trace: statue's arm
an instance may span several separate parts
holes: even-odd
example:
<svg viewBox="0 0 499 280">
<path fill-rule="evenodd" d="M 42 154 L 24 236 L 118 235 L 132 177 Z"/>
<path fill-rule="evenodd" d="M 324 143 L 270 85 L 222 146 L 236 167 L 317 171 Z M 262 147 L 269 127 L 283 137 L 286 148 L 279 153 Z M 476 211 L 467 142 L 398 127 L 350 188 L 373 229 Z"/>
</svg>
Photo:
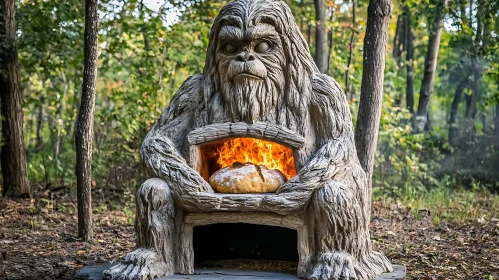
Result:
<svg viewBox="0 0 499 280">
<path fill-rule="evenodd" d="M 310 106 L 310 111 L 314 132 L 317 144 L 320 147 L 312 157 L 297 174 L 278 190 L 278 193 L 295 192 L 303 192 L 303 196 L 310 196 L 314 190 L 322 186 L 324 182 L 336 181 L 341 182 L 344 171 L 355 169 L 355 172 L 360 169 L 360 174 L 362 171 L 356 153 L 351 116 L 346 98 L 336 81 L 329 76 L 320 74 L 314 79 L 313 88 L 314 92 Z"/>
<path fill-rule="evenodd" d="M 214 193 L 212 189 L 206 181 L 193 169 L 189 166 L 180 152 L 193 122 L 194 115 L 198 91 L 202 76 L 196 75 L 187 79 L 172 99 L 169 105 L 162 114 L 160 118 L 147 135 L 141 147 L 141 155 L 147 166 L 160 178 L 167 182 L 169 186 L 175 190 L 176 195 L 181 196 L 187 193 L 204 192 Z"/>
<path fill-rule="evenodd" d="M 340 191 L 352 191 L 353 181 L 366 179 L 356 156 L 351 117 L 346 99 L 338 85 L 332 78 L 321 74 L 314 81 L 314 95 L 311 102 L 310 109 L 312 124 L 319 148 L 312 157 L 296 175 L 286 183 L 277 191 L 277 195 L 254 195 L 243 197 L 227 195 L 220 195 L 205 193 L 196 193 L 186 197 L 184 201 L 192 201 L 191 205 L 202 205 L 205 211 L 223 210 L 228 211 L 247 210 L 252 205 L 254 211 L 266 211 L 284 214 L 300 211 L 309 201 L 315 190 L 328 185 L 332 188 L 336 188 Z"/>
</svg>

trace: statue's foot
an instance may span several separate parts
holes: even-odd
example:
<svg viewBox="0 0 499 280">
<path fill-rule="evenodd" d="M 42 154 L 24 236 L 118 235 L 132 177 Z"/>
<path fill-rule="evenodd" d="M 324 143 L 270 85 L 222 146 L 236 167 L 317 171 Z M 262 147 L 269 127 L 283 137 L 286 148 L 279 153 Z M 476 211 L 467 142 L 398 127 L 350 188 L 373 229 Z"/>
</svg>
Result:
<svg viewBox="0 0 499 280">
<path fill-rule="evenodd" d="M 327 252 L 320 255 L 317 263 L 312 272 L 310 279 L 317 280 L 327 280 L 331 279 L 338 280 L 349 280 L 358 279 L 355 270 L 354 264 L 356 263 L 354 258 L 350 254 L 343 252 Z"/>
<path fill-rule="evenodd" d="M 154 252 L 143 248 L 140 248 L 126 255 L 124 261 L 103 272 L 103 279 L 108 280 L 148 280 L 163 276 L 167 273 L 167 266 L 164 262 L 160 260 L 158 255 Z"/>
</svg>

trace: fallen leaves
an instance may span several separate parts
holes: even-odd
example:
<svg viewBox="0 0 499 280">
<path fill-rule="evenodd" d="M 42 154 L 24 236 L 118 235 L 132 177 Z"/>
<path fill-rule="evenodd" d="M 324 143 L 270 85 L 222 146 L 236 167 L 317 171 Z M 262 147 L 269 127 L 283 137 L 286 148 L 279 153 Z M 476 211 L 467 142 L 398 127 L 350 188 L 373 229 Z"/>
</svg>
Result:
<svg viewBox="0 0 499 280">
<path fill-rule="evenodd" d="M 128 216 L 122 211 L 113 211 L 107 210 L 100 213 L 94 213 L 94 242 L 83 242 L 76 237 L 76 217 L 73 213 L 61 212 L 54 209 L 42 212 L 37 201 L 12 202 L 0 200 L 0 279 L 72 279 L 75 271 L 86 265 L 94 265 L 118 260 L 133 249 L 135 240 L 133 228 L 128 222 Z M 438 227 L 433 224 L 430 209 L 420 209 L 418 219 L 411 214 L 413 209 L 400 203 L 393 204 L 373 202 L 373 212 L 371 225 L 373 246 L 377 250 L 384 252 L 393 263 L 407 265 L 407 279 L 499 279 L 499 219 L 495 218 L 483 217 L 483 221 L 476 220 L 464 223 L 441 223 Z M 276 268 L 286 269 L 286 264 L 274 262 L 259 262 L 264 267 L 270 269 Z M 224 262 L 242 268 L 250 268 L 249 264 L 238 262 Z M 67 205 L 66 209 L 74 209 L 73 205 Z"/>
<path fill-rule="evenodd" d="M 384 252 L 393 263 L 406 265 L 408 279 L 499 279 L 499 230 L 496 225 L 497 221 L 485 218 L 473 222 L 459 223 L 441 223 L 438 227 L 433 224 L 431 215 L 428 210 L 418 219 L 410 215 L 411 208 L 404 209 L 399 205 L 391 206 L 387 205 L 381 206 L 375 202 L 373 206 L 373 216 L 371 224 L 373 239 L 378 240 L 377 236 L 383 236 L 386 240 L 374 244 L 375 249 Z M 383 209 L 387 207 L 397 207 L 397 214 Z"/>
<path fill-rule="evenodd" d="M 94 213 L 94 222 L 95 242 L 81 242 L 76 237 L 76 215 L 55 211 L 41 211 L 36 201 L 26 201 L 22 202 L 4 201 L 0 199 L 0 266 L 0 279 L 18 280 L 41 279 L 73 279 L 74 272 L 85 265 L 92 265 L 109 261 L 120 258 L 127 252 L 132 250 L 135 242 L 133 227 L 127 221 L 127 217 L 123 211 L 109 211 L 102 213 Z M 74 209 L 71 205 L 65 208 Z"/>
</svg>

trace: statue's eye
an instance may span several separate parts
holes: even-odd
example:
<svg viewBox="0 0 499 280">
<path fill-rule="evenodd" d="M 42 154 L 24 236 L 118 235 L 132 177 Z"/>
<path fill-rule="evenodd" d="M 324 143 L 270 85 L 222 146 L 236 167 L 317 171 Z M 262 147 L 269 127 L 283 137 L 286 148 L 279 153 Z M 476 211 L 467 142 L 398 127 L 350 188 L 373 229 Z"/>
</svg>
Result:
<svg viewBox="0 0 499 280">
<path fill-rule="evenodd" d="M 260 53 L 266 52 L 270 48 L 270 44 L 267 42 L 263 41 L 259 43 L 258 43 L 255 48 L 255 52 Z"/>
<path fill-rule="evenodd" d="M 234 53 L 238 50 L 238 48 L 235 44 L 229 43 L 227 44 L 226 44 L 224 49 L 226 50 L 224 51 L 231 54 Z"/>
</svg>

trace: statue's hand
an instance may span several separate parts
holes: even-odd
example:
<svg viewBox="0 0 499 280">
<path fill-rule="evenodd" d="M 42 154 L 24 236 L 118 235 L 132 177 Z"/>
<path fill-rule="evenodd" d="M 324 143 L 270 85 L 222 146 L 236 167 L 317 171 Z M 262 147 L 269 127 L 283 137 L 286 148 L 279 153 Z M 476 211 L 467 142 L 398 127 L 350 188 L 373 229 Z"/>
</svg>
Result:
<svg viewBox="0 0 499 280">
<path fill-rule="evenodd" d="M 165 181 L 169 183 L 172 187 L 177 188 L 177 192 L 180 194 L 187 192 L 188 193 L 200 193 L 198 192 L 214 193 L 214 191 L 207 181 L 196 171 L 192 168 L 185 164 L 172 164 L 172 162 L 168 162 L 168 164 L 161 165 L 161 171 L 160 173 Z"/>
<path fill-rule="evenodd" d="M 276 194 L 302 191 L 306 191 L 304 192 L 313 191 L 319 188 L 322 184 L 320 183 L 324 181 L 325 176 L 324 175 L 326 169 L 314 169 L 309 166 L 306 166 L 297 173 L 297 175 L 292 178 L 284 184 L 277 190 Z"/>
<path fill-rule="evenodd" d="M 298 188 L 300 184 L 300 180 L 299 175 L 296 175 L 281 186 L 276 192 L 277 194 L 286 193 L 292 192 Z"/>
<path fill-rule="evenodd" d="M 214 193 L 214 191 L 210 184 L 201 176 L 199 174 L 199 178 L 198 180 L 200 187 L 199 191 L 201 192 Z"/>
</svg>

